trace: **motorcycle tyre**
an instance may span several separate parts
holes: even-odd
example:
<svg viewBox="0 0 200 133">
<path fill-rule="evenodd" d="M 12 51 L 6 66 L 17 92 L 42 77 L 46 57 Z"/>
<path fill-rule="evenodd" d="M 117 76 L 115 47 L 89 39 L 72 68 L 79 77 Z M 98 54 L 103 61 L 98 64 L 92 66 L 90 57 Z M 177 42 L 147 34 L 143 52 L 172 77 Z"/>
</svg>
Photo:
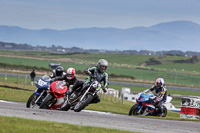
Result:
<svg viewBox="0 0 200 133">
<path fill-rule="evenodd" d="M 70 108 L 70 104 L 69 106 L 68 101 L 65 101 L 61 107 L 60 110 L 64 111 L 68 111 Z"/>
<path fill-rule="evenodd" d="M 162 109 L 163 107 L 163 109 L 161 117 L 166 117 L 167 113 L 167 108 L 163 105 Z"/>
<path fill-rule="evenodd" d="M 53 100 L 53 96 L 51 95 L 47 95 L 49 96 L 45 97 L 44 101 L 42 102 L 39 108 L 42 109 L 48 109 L 50 104 L 54 101 L 51 100 Z"/>
<path fill-rule="evenodd" d="M 33 108 L 34 105 L 38 103 L 34 103 L 33 105 L 34 100 L 35 102 L 36 100 L 39 96 L 37 94 L 33 93 L 29 98 L 26 104 L 26 107 L 29 108 Z"/>
<path fill-rule="evenodd" d="M 87 99 L 83 101 L 82 100 L 82 104 L 80 104 L 80 101 L 76 104 L 74 108 L 74 112 L 79 112 L 83 109 L 92 101 L 93 97 L 91 94 L 87 94 L 86 97 L 87 95 Z M 78 107 L 77 108 L 77 106 L 78 106 Z"/>
<path fill-rule="evenodd" d="M 134 104 L 136 105 L 133 105 L 129 112 L 130 117 L 132 115 L 139 115 L 137 114 L 138 104 Z"/>
</svg>

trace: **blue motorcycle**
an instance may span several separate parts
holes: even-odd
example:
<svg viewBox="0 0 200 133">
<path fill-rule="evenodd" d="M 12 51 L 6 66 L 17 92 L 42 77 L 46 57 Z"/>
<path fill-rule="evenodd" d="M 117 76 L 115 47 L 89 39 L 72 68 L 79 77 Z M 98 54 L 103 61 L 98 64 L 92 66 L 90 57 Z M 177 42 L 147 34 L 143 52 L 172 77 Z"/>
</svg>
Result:
<svg viewBox="0 0 200 133">
<path fill-rule="evenodd" d="M 45 98 L 48 93 L 49 88 L 51 79 L 49 76 L 45 75 L 39 79 L 35 82 L 35 84 L 37 88 L 35 91 L 29 98 L 26 105 L 27 108 L 34 108 L 36 104 L 37 105 L 40 106 L 40 103 L 41 105 L 43 99 Z"/>
<path fill-rule="evenodd" d="M 153 116 L 157 116 L 166 117 L 167 113 L 167 109 L 163 104 L 161 108 L 162 109 L 162 113 L 160 114 L 156 109 L 154 105 L 152 105 L 152 100 L 156 100 L 156 97 L 150 92 L 151 93 L 147 93 L 141 92 L 143 93 L 139 93 L 137 99 L 136 97 L 136 101 L 137 103 L 133 105 L 129 112 L 129 115 L 139 115 L 146 116 L 148 115 Z"/>
</svg>

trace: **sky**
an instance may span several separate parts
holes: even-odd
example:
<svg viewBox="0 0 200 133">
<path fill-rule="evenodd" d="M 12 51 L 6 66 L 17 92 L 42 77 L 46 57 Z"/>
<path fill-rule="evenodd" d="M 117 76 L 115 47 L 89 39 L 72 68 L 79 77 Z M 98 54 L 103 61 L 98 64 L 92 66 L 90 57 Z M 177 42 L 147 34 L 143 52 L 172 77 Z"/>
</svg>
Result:
<svg viewBox="0 0 200 133">
<path fill-rule="evenodd" d="M 200 0 L 0 0 L 0 25 L 17 26 L 24 28 L 37 30 L 42 29 L 50 29 L 63 30 L 79 28 L 100 27 L 112 27 L 116 28 L 125 29 L 139 26 L 143 26 L 147 27 L 161 23 L 179 20 L 185 20 L 194 22 L 200 25 Z"/>
</svg>

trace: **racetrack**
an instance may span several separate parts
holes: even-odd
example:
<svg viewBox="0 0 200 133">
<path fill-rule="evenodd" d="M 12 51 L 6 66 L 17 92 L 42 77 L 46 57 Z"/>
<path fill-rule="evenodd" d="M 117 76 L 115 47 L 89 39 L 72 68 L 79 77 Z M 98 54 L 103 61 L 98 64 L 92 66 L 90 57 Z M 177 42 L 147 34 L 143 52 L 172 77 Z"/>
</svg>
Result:
<svg viewBox="0 0 200 133">
<path fill-rule="evenodd" d="M 4 101 L 0 100 L 0 115 L 7 116 L 12 116 L 25 118 L 39 120 L 52 121 L 56 122 L 73 124 L 87 126 L 91 126 L 109 128 L 122 130 L 133 131 L 149 133 L 161 133 L 159 132 L 166 133 L 200 133 L 200 122 L 186 121 L 166 120 L 160 119 L 148 118 L 136 117 L 125 115 L 116 114 L 99 112 L 83 110 L 82 112 L 77 113 L 70 110 L 71 111 L 48 110 L 37 109 L 39 108 L 37 107 L 30 109 L 25 107 L 25 103 L 11 102 Z"/>
</svg>

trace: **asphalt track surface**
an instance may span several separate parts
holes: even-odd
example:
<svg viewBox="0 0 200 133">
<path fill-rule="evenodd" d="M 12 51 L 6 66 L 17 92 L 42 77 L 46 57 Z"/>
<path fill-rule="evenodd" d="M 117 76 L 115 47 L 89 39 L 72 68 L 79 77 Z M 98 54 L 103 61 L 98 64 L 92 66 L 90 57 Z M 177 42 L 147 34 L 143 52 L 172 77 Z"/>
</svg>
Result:
<svg viewBox="0 0 200 133">
<path fill-rule="evenodd" d="M 0 100 L 0 115 L 5 116 L 12 116 L 31 119 L 38 120 L 51 121 L 55 122 L 72 124 L 85 126 L 100 127 L 112 129 L 124 130 L 148 133 L 200 133 L 200 122 L 186 121 L 167 120 L 152 118 L 147 118 L 137 117 L 125 115 L 116 114 L 100 112 L 84 110 L 78 113 L 71 110 L 69 111 L 49 110 L 39 109 L 38 107 L 32 108 L 27 108 L 25 107 L 26 103 L 11 102 Z"/>
</svg>

